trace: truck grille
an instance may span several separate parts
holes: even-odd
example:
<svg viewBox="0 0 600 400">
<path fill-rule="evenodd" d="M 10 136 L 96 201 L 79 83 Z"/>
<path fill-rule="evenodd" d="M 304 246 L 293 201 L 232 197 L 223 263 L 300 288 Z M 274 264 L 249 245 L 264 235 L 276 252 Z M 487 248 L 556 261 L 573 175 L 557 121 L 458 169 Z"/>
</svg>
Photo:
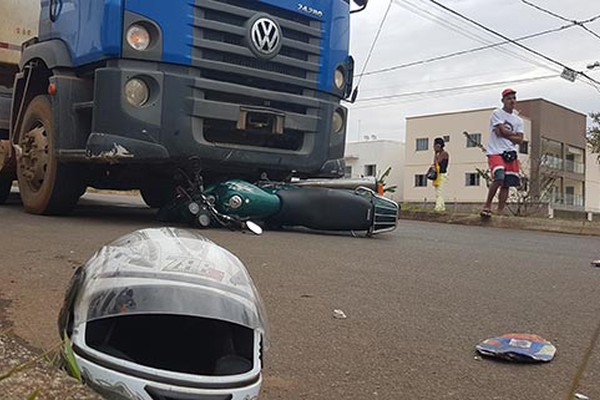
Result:
<svg viewBox="0 0 600 400">
<path fill-rule="evenodd" d="M 234 83 L 239 83 L 258 88 L 267 88 L 277 86 L 278 90 L 296 94 L 303 94 L 304 89 L 316 89 L 319 69 L 321 37 L 321 23 L 301 15 L 255 1 L 243 0 L 195 0 L 193 65 L 202 69 L 202 77 Z M 278 22 L 282 29 L 283 41 L 280 53 L 272 60 L 262 60 L 255 57 L 246 45 L 246 23 L 258 13 L 267 13 Z"/>
<path fill-rule="evenodd" d="M 298 151 L 305 145 L 305 133 L 315 133 L 321 103 L 315 96 L 320 65 L 321 23 L 305 16 L 253 0 L 194 0 L 194 28 L 192 58 L 192 65 L 200 70 L 200 75 L 194 87 L 194 98 L 196 102 L 209 101 L 231 106 L 244 106 L 265 107 L 285 112 L 288 118 L 304 120 L 305 129 L 286 129 L 280 138 L 248 131 L 242 135 L 235 131 L 236 121 L 209 115 L 194 115 L 203 119 L 202 128 L 204 138 L 210 142 L 271 148 Z M 257 58 L 250 49 L 246 39 L 249 21 L 259 13 L 267 14 L 278 22 L 282 30 L 282 46 L 279 54 L 269 60 Z"/>
</svg>

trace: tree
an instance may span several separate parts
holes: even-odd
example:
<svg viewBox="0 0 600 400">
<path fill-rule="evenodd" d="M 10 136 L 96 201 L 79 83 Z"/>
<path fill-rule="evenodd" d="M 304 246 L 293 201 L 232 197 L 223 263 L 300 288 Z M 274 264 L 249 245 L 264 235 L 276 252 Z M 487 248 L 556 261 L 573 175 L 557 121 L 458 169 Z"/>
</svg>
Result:
<svg viewBox="0 0 600 400">
<path fill-rule="evenodd" d="M 559 176 L 558 172 L 545 168 L 540 168 L 544 165 L 543 158 L 529 160 L 531 165 L 520 164 L 520 171 L 519 175 L 521 184 L 520 186 L 511 190 L 507 204 L 507 208 L 514 216 L 525 216 L 537 214 L 545 208 L 551 199 L 554 186 Z M 486 183 L 488 188 L 491 184 L 493 180 L 491 170 L 487 169 L 476 168 L 477 172 Z M 480 148 L 482 152 L 487 153 L 486 148 L 481 144 L 475 141 L 467 131 L 463 133 L 473 146 Z M 532 174 L 530 169 L 535 166 L 538 173 L 537 184 L 533 185 L 530 178 Z"/>
<path fill-rule="evenodd" d="M 525 165 L 525 163 L 521 163 L 520 168 L 520 178 L 521 186 L 510 192 L 507 208 L 513 215 L 522 216 L 536 215 L 546 209 L 548 203 L 552 201 L 555 184 L 559 177 L 559 172 L 548 168 L 543 168 L 543 158 L 530 160 L 531 165 Z M 538 180 L 537 185 L 533 185 L 530 178 L 531 174 L 530 168 L 536 166 L 538 173 Z"/>
<path fill-rule="evenodd" d="M 592 120 L 592 126 L 588 129 L 587 134 L 587 142 L 591 145 L 593 153 L 598 153 L 598 158 L 600 162 L 600 112 L 593 112 L 588 115 Z"/>
<path fill-rule="evenodd" d="M 389 186 L 387 184 L 387 178 L 388 178 L 391 171 L 391 166 L 387 166 L 389 167 L 377 178 L 376 178 L 378 186 L 381 185 L 384 193 L 393 193 L 397 190 L 397 185 Z"/>
</svg>

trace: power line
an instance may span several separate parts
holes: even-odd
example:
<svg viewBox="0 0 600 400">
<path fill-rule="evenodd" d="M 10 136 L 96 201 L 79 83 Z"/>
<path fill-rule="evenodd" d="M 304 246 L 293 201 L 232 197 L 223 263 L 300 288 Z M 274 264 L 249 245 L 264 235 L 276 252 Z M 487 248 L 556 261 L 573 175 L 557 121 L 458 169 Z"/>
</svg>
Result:
<svg viewBox="0 0 600 400">
<path fill-rule="evenodd" d="M 382 96 L 360 99 L 359 102 L 374 102 L 395 99 L 414 99 L 420 97 L 424 98 L 441 97 L 446 96 L 457 91 L 476 91 L 495 86 L 503 85 L 511 83 L 523 83 L 558 77 L 558 75 L 550 75 L 519 80 L 486 83 L 431 90 L 397 94 L 388 96 Z M 513 39 L 504 36 L 488 28 L 486 30 L 497 36 L 501 36 L 504 40 L 500 42 L 488 44 L 480 47 L 461 51 L 440 56 L 373 71 L 365 72 L 365 67 L 360 77 L 391 71 L 412 66 L 440 60 L 460 55 L 508 44 L 514 44 L 518 41 L 525 40 L 570 28 L 578 24 L 574 22 L 568 23 L 570 24 L 559 27 Z M 557 61 L 553 60 L 526 47 L 522 46 L 526 51 L 535 53 L 535 55 L 560 66 L 563 68 L 568 68 Z M 384 104 L 373 104 L 354 107 L 356 109 L 376 107 L 382 106 Z M 582 79 L 581 82 L 597 89 L 599 88 L 592 83 Z M 582 22 L 587 23 L 600 18 L 599 15 Z M 426 11 L 412 4 L 409 4 L 425 14 Z M 463 19 L 467 19 L 467 21 L 478 26 L 481 25 L 470 21 L 466 17 L 459 15 Z M 457 28 L 457 24 L 450 24 L 450 29 Z M 431 20 L 431 13 L 425 17 Z M 594 80 L 586 76 L 589 80 L 596 82 Z M 475 40 L 484 40 L 479 37 Z M 394 0 L 397 5 L 399 0 Z M 419 12 L 412 11 L 422 16 Z M 434 22 L 440 22 L 435 19 Z"/>
<path fill-rule="evenodd" d="M 547 75 L 530 78 L 526 78 L 518 80 L 499 81 L 462 86 L 458 86 L 446 88 L 437 89 L 426 91 L 413 92 L 382 96 L 378 96 L 359 100 L 360 103 L 374 101 L 385 100 L 406 97 L 428 94 L 432 94 L 471 89 L 489 87 L 515 83 L 523 83 L 554 78 L 559 76 L 554 74 L 552 75 Z"/>
<path fill-rule="evenodd" d="M 462 21 L 455 22 L 444 18 L 408 0 L 393 0 L 394 4 L 403 8 L 421 17 L 429 20 L 443 26 L 452 31 L 459 34 L 481 43 L 488 43 L 489 39 L 476 34 L 465 25 L 459 25 L 457 22 L 465 23 Z"/>
<path fill-rule="evenodd" d="M 590 29 L 586 26 L 584 25 L 580 25 L 582 28 L 593 36 L 599 39 L 600 39 L 600 35 L 599 35 Z"/>
<path fill-rule="evenodd" d="M 594 20 L 586 20 L 582 21 L 572 20 L 569 19 L 542 7 L 526 0 L 520 0 L 525 4 L 538 10 L 542 12 L 564 21 L 571 22 L 575 25 L 579 26 L 586 31 L 595 37 L 600 39 L 600 35 L 599 35 L 584 25 Z"/>
<path fill-rule="evenodd" d="M 575 21 L 569 20 L 569 19 L 553 12 L 549 10 L 542 8 L 542 7 L 535 4 L 527 1 L 528 0 L 521 0 L 522 2 L 523 3 L 538 10 L 557 18 L 567 22 L 577 22 Z"/>
<path fill-rule="evenodd" d="M 524 85 L 538 81 L 547 78 L 543 77 L 539 77 L 535 78 L 526 79 L 514 81 L 515 80 L 482 84 L 476 87 L 466 87 L 466 90 L 460 87 L 452 88 L 448 88 L 462 93 L 456 93 L 449 90 L 445 92 L 436 93 L 424 92 L 416 92 L 414 96 L 408 96 L 397 99 L 393 99 L 385 103 L 368 104 L 359 106 L 352 107 L 352 110 L 357 110 L 379 108 L 398 105 L 398 104 L 411 103 L 422 101 L 431 101 L 431 100 L 445 97 L 475 93 L 484 91 L 494 87 L 500 87 L 510 83 L 518 82 Z M 597 90 L 595 86 L 586 81 L 580 81 L 592 87 Z M 554 75 L 552 76 L 548 76 L 547 79 L 558 78 L 560 75 Z"/>
<path fill-rule="evenodd" d="M 551 70 L 552 71 L 556 70 L 545 64 L 540 63 L 539 61 L 526 56 L 522 54 L 516 53 L 507 48 L 499 47 L 498 48 L 494 47 L 494 49 L 498 51 L 509 55 L 513 57 L 534 65 Z M 467 22 L 460 18 L 456 18 L 461 22 L 468 28 L 462 28 L 465 29 L 472 28 L 472 26 Z M 431 6 L 427 0 L 416 0 L 422 3 Z M 487 39 L 484 44 L 490 44 L 491 40 Z M 404 0 L 404 2 L 409 2 L 409 0 Z M 396 0 L 397 3 L 402 0 Z M 486 32 L 491 35 L 493 34 Z"/>
<path fill-rule="evenodd" d="M 430 11 L 420 7 L 408 0 L 394 0 L 394 4 L 404 8 L 411 12 L 416 14 L 424 18 L 439 24 L 448 29 L 456 33 L 486 45 L 491 43 L 490 39 L 484 38 L 469 31 L 470 26 L 467 25 L 459 25 L 455 23 L 436 15 Z M 525 62 L 544 68 L 552 69 L 546 65 L 534 60 L 528 58 L 520 54 L 515 53 L 508 49 L 502 48 L 496 48 L 496 50 Z M 421 2 L 426 2 L 426 0 L 422 0 Z M 461 21 L 464 24 L 464 21 Z"/>
<path fill-rule="evenodd" d="M 508 39 L 503 41 L 494 43 L 487 45 L 451 53 L 422 60 L 407 63 L 371 71 L 362 74 L 362 76 L 368 76 L 410 67 L 447 59 L 454 57 L 472 53 L 511 43 Z M 521 41 L 537 37 L 564 30 L 575 26 L 575 24 L 571 24 L 569 25 L 564 25 L 560 27 L 520 37 L 513 41 Z"/>
<path fill-rule="evenodd" d="M 383 27 L 390 11 L 392 3 L 392 0 L 390 0 L 389 4 L 380 23 L 376 34 L 369 51 L 361 72 L 360 77 L 355 90 L 357 94 L 357 92 L 359 87 L 362 80 L 362 76 L 369 62 Z"/>
<path fill-rule="evenodd" d="M 384 103 L 367 104 L 359 106 L 352 107 L 352 110 L 357 110 L 379 108 L 398 105 L 398 104 L 411 103 L 422 101 L 430 101 L 433 99 L 437 99 L 451 96 L 469 94 L 480 92 L 496 87 L 500 87 L 505 85 L 508 83 L 513 83 L 516 81 L 510 80 L 512 81 L 495 82 L 487 84 L 482 84 L 478 86 L 468 87 L 463 88 L 459 87 L 455 88 L 449 88 L 461 93 L 456 93 L 449 90 L 445 92 L 434 93 L 426 92 L 421 92 L 417 93 L 413 96 L 408 96 L 396 99 L 392 99 Z M 523 80 L 517 81 L 524 85 L 542 79 L 543 77 L 539 78 L 532 78 L 531 82 L 525 82 L 528 80 Z M 551 75 L 546 79 L 558 78 L 559 75 Z"/>
<path fill-rule="evenodd" d="M 524 45 L 476 21 L 444 5 L 435 0 L 429 0 L 430 2 L 447 11 L 475 25 L 484 30 L 511 42 L 513 44 L 552 63 L 560 66 L 565 69 L 573 71 L 573 69 L 566 66 L 566 65 Z M 584 73 L 578 71 L 577 73 L 595 84 L 600 85 L 600 82 L 590 77 Z"/>
<path fill-rule="evenodd" d="M 381 80 L 380 84 L 370 84 L 367 88 L 362 90 L 362 95 L 366 97 L 368 92 L 370 95 L 379 94 L 385 90 L 393 91 L 391 90 L 401 88 L 405 90 L 412 89 L 417 90 L 421 89 L 426 90 L 430 88 L 435 84 L 445 84 L 449 81 L 456 85 L 464 84 L 467 78 L 471 81 L 475 78 L 487 79 L 491 76 L 504 79 L 505 77 L 520 76 L 534 72 L 530 67 L 519 68 L 501 71 L 501 76 L 499 76 L 499 72 L 495 70 L 489 70 L 465 74 L 461 71 L 459 76 L 453 75 L 444 75 L 446 78 L 436 79 L 413 80 L 392 85 L 389 80 Z M 427 74 L 420 76 L 423 77 L 427 76 Z"/>
</svg>

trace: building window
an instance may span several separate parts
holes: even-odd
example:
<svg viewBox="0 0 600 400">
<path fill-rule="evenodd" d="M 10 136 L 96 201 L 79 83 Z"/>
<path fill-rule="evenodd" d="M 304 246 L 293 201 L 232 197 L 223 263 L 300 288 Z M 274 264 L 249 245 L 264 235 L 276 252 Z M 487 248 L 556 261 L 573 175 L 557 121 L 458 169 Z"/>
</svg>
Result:
<svg viewBox="0 0 600 400">
<path fill-rule="evenodd" d="M 369 165 L 365 165 L 364 168 L 364 176 L 376 176 L 377 170 L 376 166 L 375 164 L 371 164 Z"/>
<path fill-rule="evenodd" d="M 572 172 L 580 174 L 585 174 L 585 151 L 586 150 L 570 146 L 567 146 L 565 150 L 566 150 L 565 161 L 565 168 L 568 172 Z"/>
<path fill-rule="evenodd" d="M 571 206 L 575 205 L 575 187 L 571 186 L 566 186 L 565 189 L 565 204 L 567 205 L 571 205 Z"/>
<path fill-rule="evenodd" d="M 528 152 L 529 142 L 527 141 L 523 141 L 519 146 L 519 153 L 524 154 L 528 154 L 529 150 Z"/>
<path fill-rule="evenodd" d="M 443 139 L 445 143 L 449 143 L 450 139 L 450 135 L 445 135 L 444 134 Z"/>
<path fill-rule="evenodd" d="M 482 135 L 481 133 L 471 133 L 473 134 L 468 134 L 466 140 L 466 147 L 469 148 L 478 147 L 481 145 Z"/>
<path fill-rule="evenodd" d="M 428 149 L 428 138 L 417 138 L 416 141 L 416 151 L 427 151 Z"/>
<path fill-rule="evenodd" d="M 344 177 L 347 178 L 351 178 L 352 176 L 352 166 L 345 166 L 345 172 Z"/>
<path fill-rule="evenodd" d="M 563 143 L 555 141 L 542 137 L 541 144 L 541 165 L 545 167 L 553 169 L 562 170 L 563 168 L 563 161 L 562 157 L 563 151 Z"/>
<path fill-rule="evenodd" d="M 479 186 L 480 184 L 480 177 L 479 173 L 466 173 L 465 176 L 465 186 Z"/>
<path fill-rule="evenodd" d="M 417 174 L 416 176 L 415 174 L 415 187 L 426 187 L 427 185 L 427 180 L 425 175 L 421 174 Z"/>
</svg>

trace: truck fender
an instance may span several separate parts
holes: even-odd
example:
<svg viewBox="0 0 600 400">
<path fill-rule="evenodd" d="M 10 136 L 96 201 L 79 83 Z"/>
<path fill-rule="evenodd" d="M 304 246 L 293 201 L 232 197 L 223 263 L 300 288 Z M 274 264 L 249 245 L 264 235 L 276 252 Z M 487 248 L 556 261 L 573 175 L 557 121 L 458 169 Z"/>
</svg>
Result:
<svg viewBox="0 0 600 400">
<path fill-rule="evenodd" d="M 71 54 L 66 44 L 61 40 L 56 39 L 37 43 L 28 46 L 23 50 L 19 66 L 21 71 L 31 60 L 38 59 L 43 61 L 46 66 L 50 69 L 65 67 L 69 68 L 73 66 Z"/>
<path fill-rule="evenodd" d="M 52 73 L 51 71 L 56 68 L 72 68 L 72 60 L 70 52 L 66 44 L 62 40 L 55 39 L 31 44 L 23 49 L 19 66 L 20 71 L 16 76 L 14 88 L 11 115 L 11 140 L 13 144 L 19 143 L 18 133 L 20 123 L 27 105 L 36 95 L 45 94 L 47 90 L 48 80 Z M 27 83 L 28 78 L 32 81 Z"/>
</svg>

